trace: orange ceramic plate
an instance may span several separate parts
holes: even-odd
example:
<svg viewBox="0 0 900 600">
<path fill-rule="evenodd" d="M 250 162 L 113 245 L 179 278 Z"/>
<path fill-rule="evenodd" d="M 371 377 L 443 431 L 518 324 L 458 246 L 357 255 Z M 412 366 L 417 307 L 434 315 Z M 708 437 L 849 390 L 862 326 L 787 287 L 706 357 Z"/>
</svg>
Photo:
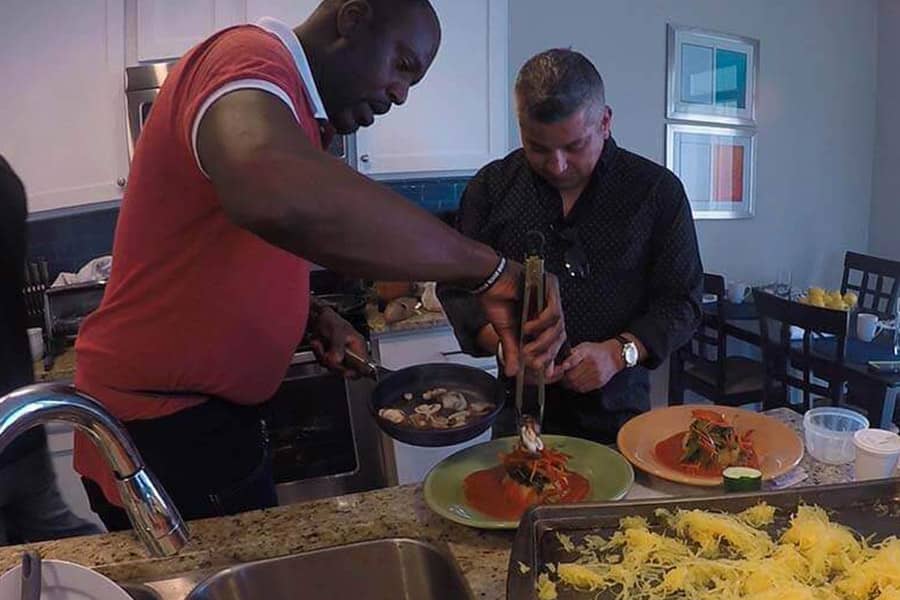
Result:
<svg viewBox="0 0 900 600">
<path fill-rule="evenodd" d="M 619 451 L 636 467 L 648 473 L 668 480 L 691 485 L 706 486 L 722 485 L 722 476 L 703 476 L 690 474 L 665 465 L 656 457 L 655 450 L 657 444 L 679 432 L 687 431 L 692 419 L 692 411 L 696 409 L 709 409 L 722 413 L 728 421 L 734 424 L 739 432 L 753 429 L 752 440 L 760 461 L 760 469 L 764 480 L 770 480 L 789 471 L 800 462 L 804 453 L 802 440 L 795 431 L 788 426 L 770 417 L 754 412 L 723 406 L 697 405 L 685 405 L 656 409 L 633 418 L 620 429 L 617 442 Z"/>
</svg>

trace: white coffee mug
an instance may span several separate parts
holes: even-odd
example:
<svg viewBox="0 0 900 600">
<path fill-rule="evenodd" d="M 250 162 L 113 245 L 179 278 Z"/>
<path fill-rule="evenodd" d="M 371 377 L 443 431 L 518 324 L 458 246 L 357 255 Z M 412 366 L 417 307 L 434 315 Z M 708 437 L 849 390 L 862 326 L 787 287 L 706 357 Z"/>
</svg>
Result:
<svg viewBox="0 0 900 600">
<path fill-rule="evenodd" d="M 883 330 L 883 324 L 880 323 L 878 315 L 866 313 L 857 314 L 857 323 L 856 327 L 857 337 L 861 340 L 868 342 L 872 341 Z"/>
<path fill-rule="evenodd" d="M 27 332 L 31 356 L 34 361 L 41 359 L 44 353 L 44 345 L 42 329 L 38 327 L 33 328 L 29 328 Z"/>
<path fill-rule="evenodd" d="M 740 282 L 731 282 L 728 286 L 728 299 L 735 304 L 741 304 L 750 292 L 751 288 L 748 284 Z"/>
</svg>

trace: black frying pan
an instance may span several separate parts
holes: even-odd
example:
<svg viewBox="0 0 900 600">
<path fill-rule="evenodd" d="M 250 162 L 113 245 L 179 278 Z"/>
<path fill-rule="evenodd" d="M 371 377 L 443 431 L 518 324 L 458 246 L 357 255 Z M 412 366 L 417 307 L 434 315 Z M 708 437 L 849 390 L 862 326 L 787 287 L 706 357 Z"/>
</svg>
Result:
<svg viewBox="0 0 900 600">
<path fill-rule="evenodd" d="M 418 365 L 392 372 L 348 352 L 345 362 L 370 377 L 376 379 L 377 384 L 369 400 L 370 412 L 380 428 L 392 438 L 411 445 L 434 447 L 454 445 L 474 438 L 486 431 L 494 422 L 503 406 L 504 390 L 495 377 L 477 368 L 463 365 L 441 363 Z M 379 410 L 383 408 L 400 408 L 409 414 L 415 405 L 423 403 L 422 393 L 436 388 L 443 388 L 462 392 L 469 402 L 480 401 L 493 403 L 496 407 L 487 414 L 473 417 L 463 426 L 446 429 L 420 429 L 408 424 L 396 424 L 379 417 Z M 404 394 L 413 394 L 413 400 L 404 400 Z"/>
</svg>

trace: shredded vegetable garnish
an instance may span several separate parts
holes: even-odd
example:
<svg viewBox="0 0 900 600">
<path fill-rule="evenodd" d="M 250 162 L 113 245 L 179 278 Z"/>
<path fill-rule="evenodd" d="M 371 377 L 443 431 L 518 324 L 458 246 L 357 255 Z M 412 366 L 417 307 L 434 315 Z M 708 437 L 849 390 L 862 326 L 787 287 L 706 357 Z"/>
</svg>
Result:
<svg viewBox="0 0 900 600">
<path fill-rule="evenodd" d="M 686 466 L 693 465 L 700 469 L 707 469 L 714 467 L 721 469 L 730 466 L 758 466 L 758 460 L 751 441 L 752 430 L 739 434 L 735 428 L 721 413 L 704 409 L 697 409 L 692 412 L 693 420 L 683 442 L 683 451 L 680 461 Z"/>
<path fill-rule="evenodd" d="M 563 452 L 550 448 L 545 448 L 535 455 L 520 445 L 516 445 L 511 452 L 500 455 L 501 461 L 509 475 L 518 482 L 523 485 L 536 489 L 548 503 L 552 503 L 567 491 L 570 472 L 567 468 L 567 464 L 571 457 Z"/>
<path fill-rule="evenodd" d="M 774 524 L 775 508 L 761 503 L 735 515 L 696 510 L 658 511 L 653 525 L 641 517 L 621 518 L 620 526 L 608 540 L 593 534 L 577 544 L 559 532 L 557 538 L 576 559 L 545 566 L 538 581 L 538 596 L 543 600 L 557 599 L 557 588 L 586 593 L 585 598 L 613 598 L 617 600 L 683 599 L 696 600 L 900 600 L 900 539 L 892 537 L 873 545 L 843 525 L 831 521 L 825 511 L 815 506 L 800 506 L 785 530 L 773 538 L 764 528 Z"/>
</svg>

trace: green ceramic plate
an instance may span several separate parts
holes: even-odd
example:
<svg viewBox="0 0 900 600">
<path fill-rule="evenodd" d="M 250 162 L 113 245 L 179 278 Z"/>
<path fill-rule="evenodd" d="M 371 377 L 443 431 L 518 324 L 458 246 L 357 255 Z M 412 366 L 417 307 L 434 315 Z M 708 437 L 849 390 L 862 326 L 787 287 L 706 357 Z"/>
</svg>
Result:
<svg viewBox="0 0 900 600">
<path fill-rule="evenodd" d="M 494 440 L 464 449 L 444 459 L 431 470 L 425 480 L 424 493 L 427 504 L 436 513 L 452 521 L 468 526 L 485 529 L 516 529 L 519 521 L 505 521 L 480 513 L 468 505 L 463 495 L 463 480 L 472 472 L 493 467 L 498 464 L 498 453 L 511 451 L 518 437 L 509 437 Z M 634 481 L 634 472 L 629 462 L 616 451 L 597 443 L 577 438 L 553 435 L 543 435 L 545 444 L 572 456 L 568 466 L 572 470 L 587 478 L 591 485 L 591 491 L 585 501 L 601 501 L 618 500 L 625 496 Z"/>
</svg>

